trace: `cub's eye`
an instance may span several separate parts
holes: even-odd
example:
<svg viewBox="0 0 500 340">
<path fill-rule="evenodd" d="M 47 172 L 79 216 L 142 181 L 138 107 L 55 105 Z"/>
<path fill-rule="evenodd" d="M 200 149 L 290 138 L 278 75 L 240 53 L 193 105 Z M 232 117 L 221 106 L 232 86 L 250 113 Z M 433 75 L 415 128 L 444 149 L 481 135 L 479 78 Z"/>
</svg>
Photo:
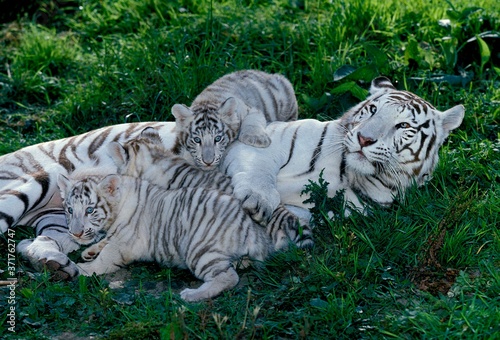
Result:
<svg viewBox="0 0 500 340">
<path fill-rule="evenodd" d="M 411 127 L 411 125 L 410 124 L 406 122 L 401 122 L 403 123 L 399 123 L 394 126 L 398 129 L 406 129 Z"/>
<path fill-rule="evenodd" d="M 92 207 L 87 207 L 86 212 L 88 214 L 90 214 L 94 212 L 94 208 Z"/>
<path fill-rule="evenodd" d="M 195 143 L 200 144 L 201 143 L 201 139 L 198 137 L 194 137 L 193 140 Z"/>
<path fill-rule="evenodd" d="M 222 139 L 222 137 L 220 136 L 216 136 L 214 139 L 215 142 L 220 142 Z"/>
<path fill-rule="evenodd" d="M 69 214 L 73 214 L 73 209 L 70 207 L 69 206 L 67 210 Z"/>
<path fill-rule="evenodd" d="M 373 105 L 372 106 L 371 104 L 369 109 L 371 114 L 375 114 L 377 111 L 377 106 Z"/>
</svg>

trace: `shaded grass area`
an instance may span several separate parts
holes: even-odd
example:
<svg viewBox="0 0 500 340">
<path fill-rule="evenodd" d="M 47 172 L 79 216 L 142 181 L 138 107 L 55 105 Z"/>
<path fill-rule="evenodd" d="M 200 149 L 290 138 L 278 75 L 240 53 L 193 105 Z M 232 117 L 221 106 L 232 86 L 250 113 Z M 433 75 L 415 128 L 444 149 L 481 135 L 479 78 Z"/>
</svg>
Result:
<svg viewBox="0 0 500 340">
<path fill-rule="evenodd" d="M 482 33 L 500 31 L 500 16 L 496 1 L 469 2 L 423 1 L 368 1 L 320 2 L 296 1 L 183 2 L 122 0 L 118 1 L 40 1 L 38 6 L 18 12 L 17 20 L 4 20 L 0 37 L 0 155 L 31 144 L 76 134 L 106 125 L 131 121 L 170 120 L 170 107 L 175 103 L 190 103 L 203 88 L 222 75 L 238 69 L 253 68 L 285 74 L 296 88 L 301 118 L 333 119 L 363 97 L 371 79 L 380 74 L 390 77 L 397 86 L 415 92 L 442 110 L 461 102 L 467 108 L 464 122 L 444 145 L 436 174 L 427 186 L 415 188 L 388 210 L 375 208 L 369 216 L 329 219 L 325 214 L 329 207 L 342 205 L 337 199 L 325 197 L 322 179 L 312 179 L 311 188 L 316 205 L 316 246 L 310 251 L 292 249 L 271 258 L 262 270 L 250 269 L 242 271 L 242 281 L 237 288 L 212 301 L 185 305 L 176 294 L 186 286 L 198 284 L 188 272 L 141 264 L 134 265 L 122 279 L 95 277 L 68 282 L 53 282 L 48 273 L 34 273 L 16 258 L 19 283 L 16 292 L 16 334 L 3 327 L 9 319 L 1 314 L 0 336 L 16 338 L 68 338 L 78 336 L 116 339 L 165 338 L 498 338 L 500 320 L 499 141 L 500 89 L 499 66 L 495 58 L 495 38 L 478 38 Z M 0 306 L 8 310 L 8 288 L 1 287 Z M 32 230 L 16 228 L 15 240 L 32 236 Z M 8 261 L 7 254 L 0 255 L 3 270 Z M 5 270 L 0 279 L 9 277 Z"/>
</svg>

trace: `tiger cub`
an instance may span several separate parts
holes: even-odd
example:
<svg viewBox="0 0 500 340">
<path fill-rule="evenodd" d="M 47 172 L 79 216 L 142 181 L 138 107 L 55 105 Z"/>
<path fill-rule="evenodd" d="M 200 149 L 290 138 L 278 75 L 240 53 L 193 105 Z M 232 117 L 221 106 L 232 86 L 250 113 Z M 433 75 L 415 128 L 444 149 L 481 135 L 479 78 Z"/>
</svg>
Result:
<svg viewBox="0 0 500 340">
<path fill-rule="evenodd" d="M 277 74 L 271 74 L 255 70 L 244 70 L 225 75 L 210 85 L 196 97 L 189 108 L 185 105 L 177 104 L 172 107 L 172 113 L 176 120 L 177 137 L 173 152 L 180 155 L 194 165 L 204 170 L 212 170 L 218 166 L 225 154 L 225 150 L 236 138 L 245 144 L 257 147 L 268 147 L 271 141 L 265 130 L 267 123 L 274 121 L 293 121 L 297 119 L 298 113 L 298 107 L 293 88 L 291 84 L 284 76 Z"/>
<path fill-rule="evenodd" d="M 152 128 L 145 128 L 138 137 L 122 145 L 113 141 L 108 147 L 108 153 L 117 168 L 118 174 L 140 178 L 165 189 L 175 189 L 183 187 L 203 187 L 207 189 L 214 189 L 232 195 L 233 189 L 230 177 L 218 171 L 205 172 L 189 164 L 182 158 L 174 155 L 165 148 L 158 131 Z M 269 236 L 273 239 L 276 249 L 287 249 L 290 242 L 301 248 L 309 248 L 313 246 L 312 230 L 309 225 L 309 215 L 303 216 L 294 214 L 282 205 L 278 205 L 272 214 L 268 222 L 261 223 L 267 230 Z"/>
<path fill-rule="evenodd" d="M 231 196 L 216 190 L 208 190 L 201 188 L 184 188 L 173 190 L 166 190 L 141 179 L 127 176 L 109 175 L 103 178 L 99 176 L 92 176 L 74 181 L 60 174 L 58 182 L 64 203 L 70 233 L 76 242 L 83 244 L 89 244 L 99 240 L 103 232 L 108 236 L 83 251 L 82 258 L 90 262 L 77 264 L 81 275 L 103 274 L 116 271 L 122 267 L 136 261 L 155 261 L 162 265 L 189 269 L 197 277 L 205 282 L 197 289 L 184 289 L 180 294 L 185 301 L 198 301 L 215 297 L 225 290 L 233 288 L 238 283 L 239 278 L 232 263 L 247 256 L 252 260 L 262 261 L 275 250 L 264 228 L 258 225 L 242 210 L 240 202 Z"/>
</svg>

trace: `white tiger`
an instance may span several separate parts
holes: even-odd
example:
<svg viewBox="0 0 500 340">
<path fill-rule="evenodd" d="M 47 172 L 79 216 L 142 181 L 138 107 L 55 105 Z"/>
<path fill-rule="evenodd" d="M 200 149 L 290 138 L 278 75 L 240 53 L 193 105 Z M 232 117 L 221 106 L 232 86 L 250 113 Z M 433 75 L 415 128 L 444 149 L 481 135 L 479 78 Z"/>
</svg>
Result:
<svg viewBox="0 0 500 340">
<path fill-rule="evenodd" d="M 354 207 L 364 210 L 364 198 L 379 204 L 389 205 L 397 194 L 406 190 L 413 182 L 421 184 L 430 177 L 437 163 L 439 148 L 450 132 L 461 124 L 465 108 L 460 104 L 441 113 L 422 99 L 408 92 L 396 90 L 387 78 L 377 78 L 372 83 L 369 97 L 348 111 L 339 119 L 331 121 L 303 120 L 285 123 L 276 122 L 267 126 L 266 131 L 272 141 L 270 147 L 257 149 L 235 141 L 228 152 L 222 167 L 232 178 L 234 193 L 257 220 L 267 220 L 279 202 L 307 211 L 308 205 L 303 203 L 308 197 L 300 195 L 309 180 L 317 180 L 322 169 L 324 178 L 329 184 L 329 195 L 335 195 L 337 191 L 344 189 L 345 199 Z M 43 235 L 33 243 L 26 241 L 17 248 L 35 263 L 51 260 L 71 276 L 71 267 L 65 255 L 74 246 L 67 238 L 67 229 L 61 203 L 57 198 L 56 179 L 60 172 L 66 175 L 75 169 L 113 163 L 107 155 L 107 146 L 113 141 L 124 143 L 133 139 L 148 125 L 157 129 L 166 148 L 172 148 L 175 138 L 175 123 L 144 123 L 113 126 L 78 136 L 25 148 L 0 158 L 0 227 L 3 232 L 21 221 L 37 227 L 37 234 Z"/>
<path fill-rule="evenodd" d="M 388 206 L 393 203 L 394 198 L 415 183 L 420 186 L 429 179 L 438 161 L 438 152 L 446 137 L 462 123 L 465 108 L 460 104 L 441 113 L 420 97 L 409 92 L 397 90 L 386 77 L 379 77 L 372 81 L 369 97 L 343 114 L 340 119 L 324 122 L 310 119 L 286 123 L 277 122 L 269 124 L 266 130 L 270 136 L 275 137 L 268 148 L 258 150 L 237 142 L 228 150 L 227 159 L 222 168 L 232 179 L 235 196 L 243 202 L 243 207 L 258 221 L 266 221 L 274 209 L 280 203 L 306 209 L 310 206 L 304 203 L 305 197 L 299 195 L 310 179 L 318 179 L 322 170 L 325 181 L 329 182 L 328 194 L 333 197 L 338 191 L 344 191 L 344 201 L 353 209 L 364 211 L 367 202 Z M 292 210 L 295 214 L 300 215 L 298 211 Z"/>
<path fill-rule="evenodd" d="M 97 176 L 91 176 L 78 180 L 71 180 L 62 175 L 59 178 L 59 185 L 64 202 L 70 233 L 76 242 L 84 245 L 99 241 L 82 252 L 82 259 L 91 262 L 77 264 L 80 274 L 87 275 L 111 273 L 135 261 L 155 261 L 164 266 L 187 268 L 198 278 L 205 282 L 196 289 L 184 289 L 180 296 L 187 301 L 198 301 L 214 297 L 236 285 L 240 279 L 232 263 L 246 257 L 252 260 L 262 261 L 275 250 L 270 239 L 263 228 L 258 225 L 242 210 L 240 202 L 231 196 L 216 190 L 207 190 L 203 188 L 184 188 L 173 190 L 168 190 L 137 178 L 128 176 L 110 175 L 104 178 Z M 107 235 L 100 240 L 102 232 Z"/>
<path fill-rule="evenodd" d="M 174 153 L 178 154 L 193 164 L 204 170 L 211 170 L 217 167 L 225 154 L 225 150 L 236 138 L 243 143 L 257 147 L 267 147 L 272 142 L 265 130 L 266 124 L 273 121 L 292 121 L 297 119 L 298 113 L 298 107 L 292 85 L 285 77 L 279 74 L 271 74 L 255 70 L 242 70 L 223 76 L 205 89 L 196 97 L 189 108 L 185 105 L 177 104 L 172 107 L 172 113 L 177 121 L 178 133 Z"/>
</svg>

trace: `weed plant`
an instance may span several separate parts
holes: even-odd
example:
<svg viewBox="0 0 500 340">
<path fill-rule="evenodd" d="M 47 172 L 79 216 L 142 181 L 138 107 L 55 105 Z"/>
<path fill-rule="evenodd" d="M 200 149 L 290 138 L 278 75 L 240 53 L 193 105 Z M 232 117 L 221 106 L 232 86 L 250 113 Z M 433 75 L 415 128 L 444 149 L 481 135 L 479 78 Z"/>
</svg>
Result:
<svg viewBox="0 0 500 340">
<path fill-rule="evenodd" d="M 303 338 L 500 339 L 500 172 L 500 67 L 498 60 L 500 41 L 500 8 L 497 0 L 329 1 L 285 0 L 271 1 L 238 1 L 80 0 L 72 1 L 40 0 L 35 5 L 1 13 L 0 54 L 0 155 L 32 144 L 77 134 L 107 125 L 133 121 L 172 120 L 170 109 L 175 102 L 189 104 L 201 90 L 220 76 L 239 69 L 252 68 L 285 74 L 295 86 L 302 118 L 333 119 L 364 97 L 372 77 L 385 74 L 400 88 L 415 92 L 442 110 L 462 102 L 467 112 L 462 126 L 452 134 L 440 152 L 441 160 L 432 180 L 425 186 L 413 189 L 389 209 L 373 208 L 371 215 L 329 218 L 326 210 L 343 205 L 337 198 L 324 196 L 326 182 L 314 177 L 307 188 L 315 202 L 316 246 L 311 250 L 290 249 L 269 259 L 262 270 L 244 269 L 240 286 L 207 303 L 185 304 L 177 294 L 185 286 L 200 284 L 188 272 L 145 264 L 132 265 L 122 282 L 101 277 L 80 277 L 72 282 L 54 282 L 48 273 L 35 273 L 21 261 L 16 262 L 19 281 L 16 292 L 16 334 L 7 330 L 6 313 L 0 313 L 0 338 L 64 339 L 68 338 L 143 339 L 220 338 L 290 339 Z M 8 311 L 8 288 L 0 287 L 0 309 Z M 34 236 L 30 228 L 17 228 L 16 240 Z M 7 265 L 6 252 L 0 252 L 1 270 Z M 0 241 L 1 249 L 6 249 L 4 236 Z"/>
</svg>

